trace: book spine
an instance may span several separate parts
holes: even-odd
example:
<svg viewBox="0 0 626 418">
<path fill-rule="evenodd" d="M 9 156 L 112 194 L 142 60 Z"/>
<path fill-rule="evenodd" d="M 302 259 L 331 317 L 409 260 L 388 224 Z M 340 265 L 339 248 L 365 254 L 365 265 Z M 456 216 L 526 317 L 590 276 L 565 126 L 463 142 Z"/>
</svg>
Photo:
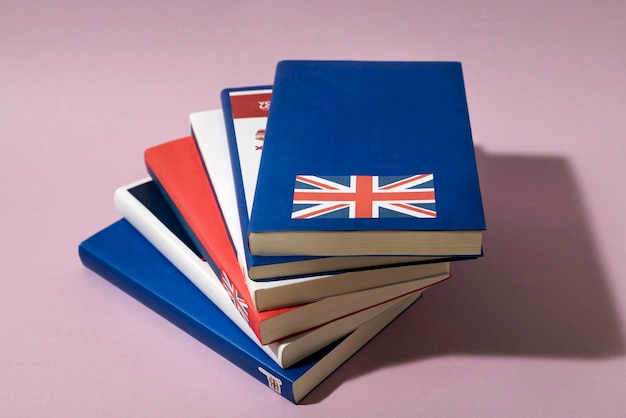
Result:
<svg viewBox="0 0 626 418">
<path fill-rule="evenodd" d="M 280 392 L 275 389 L 273 390 L 293 403 L 296 403 L 293 393 L 292 383 L 285 376 L 275 376 L 276 371 L 260 362 L 246 352 L 233 345 L 225 338 L 202 325 L 170 303 L 148 289 L 137 284 L 122 270 L 109 263 L 89 248 L 88 242 L 83 242 L 79 247 L 79 257 L 83 265 L 108 281 L 129 295 L 178 327 L 259 381 L 273 389 L 277 379 L 280 384 Z M 267 372 L 269 368 L 273 373 Z"/>
<path fill-rule="evenodd" d="M 211 253 L 202 243 L 194 230 L 180 211 L 176 203 L 171 197 L 165 187 L 160 182 L 158 176 L 150 167 L 148 163 L 147 168 L 149 174 L 173 210 L 191 239 L 201 253 L 204 259 L 211 267 L 215 274 L 219 277 L 221 273 L 221 269 L 218 264 L 219 260 L 215 260 L 212 256 Z M 250 311 L 249 320 L 250 327 L 257 337 L 259 341 L 263 341 L 260 330 L 260 323 L 252 311 Z M 245 282 L 244 284 L 239 286 L 245 286 Z"/>
<path fill-rule="evenodd" d="M 291 262 L 304 261 L 315 257 L 271 256 L 256 256 L 251 253 L 248 244 L 248 233 L 250 216 L 251 194 L 246 189 L 246 182 L 251 182 L 253 178 L 255 186 L 258 173 L 258 168 L 265 138 L 254 145 L 254 158 L 250 155 L 247 141 L 237 136 L 241 127 L 248 125 L 249 121 L 259 129 L 265 131 L 267 120 L 267 113 L 260 109 L 253 110 L 255 106 L 268 107 L 271 100 L 271 86 L 257 86 L 222 90 L 221 98 L 226 135 L 237 197 L 238 212 L 240 221 L 247 270 L 249 277 L 253 280 L 280 280 L 287 279 L 290 277 L 263 276 L 257 273 L 258 267 L 268 266 Z M 262 117 L 264 122 L 259 122 Z M 248 183 L 248 189 L 252 186 Z M 256 170 L 251 169 L 256 166 Z"/>
<path fill-rule="evenodd" d="M 230 89 L 222 90 L 221 99 L 228 144 L 231 160 L 231 165 L 235 186 L 235 190 L 237 197 L 237 202 L 244 248 L 246 263 L 248 269 L 253 266 L 254 262 L 247 243 L 247 236 L 249 217 L 241 167 L 241 164 L 235 130 L 232 106 L 230 98 Z"/>
</svg>

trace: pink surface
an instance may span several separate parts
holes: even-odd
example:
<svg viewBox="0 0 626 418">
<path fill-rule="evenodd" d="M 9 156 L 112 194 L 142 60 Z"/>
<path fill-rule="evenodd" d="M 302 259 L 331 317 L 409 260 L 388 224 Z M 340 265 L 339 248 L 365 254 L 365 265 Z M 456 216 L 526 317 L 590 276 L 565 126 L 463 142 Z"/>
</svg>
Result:
<svg viewBox="0 0 626 418">
<path fill-rule="evenodd" d="M 623 416 L 626 410 L 625 279 L 626 200 L 624 186 L 626 67 L 626 4 L 622 1 L 538 2 L 459 1 L 313 2 L 158 2 L 5 1 L 0 18 L 0 168 L 2 224 L 0 228 L 0 416 L 463 416 Z M 142 153 L 146 147 L 189 134 L 188 113 L 217 108 L 221 88 L 270 83 L 277 60 L 294 59 L 454 60 L 463 62 L 488 224 L 484 260 L 453 265 L 455 279 L 434 289 L 297 406 L 291 405 L 188 336 L 81 266 L 77 256 L 78 242 L 120 217 L 112 206 L 113 189 L 145 175 Z"/>
</svg>

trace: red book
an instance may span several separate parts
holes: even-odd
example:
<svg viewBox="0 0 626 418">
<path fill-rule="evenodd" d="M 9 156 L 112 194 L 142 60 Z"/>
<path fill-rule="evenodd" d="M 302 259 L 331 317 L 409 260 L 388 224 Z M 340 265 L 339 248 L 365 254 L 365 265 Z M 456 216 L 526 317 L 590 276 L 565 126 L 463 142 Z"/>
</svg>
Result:
<svg viewBox="0 0 626 418">
<path fill-rule="evenodd" d="M 169 201 L 201 253 L 214 270 L 229 293 L 233 302 L 263 345 L 328 323 L 335 320 L 396 298 L 400 302 L 403 297 L 446 279 L 448 276 L 438 276 L 330 297 L 302 305 L 259 312 L 255 308 L 246 283 L 246 278 L 240 266 L 219 206 L 193 137 L 186 137 L 155 146 L 145 151 L 145 162 L 149 173 Z"/>
</svg>

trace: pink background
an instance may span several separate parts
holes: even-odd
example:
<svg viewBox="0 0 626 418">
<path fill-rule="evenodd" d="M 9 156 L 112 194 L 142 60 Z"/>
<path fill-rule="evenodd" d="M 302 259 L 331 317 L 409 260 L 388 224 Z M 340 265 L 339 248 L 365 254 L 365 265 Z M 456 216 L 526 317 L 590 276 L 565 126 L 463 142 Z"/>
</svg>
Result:
<svg viewBox="0 0 626 418">
<path fill-rule="evenodd" d="M 416 416 L 624 416 L 626 409 L 626 297 L 625 262 L 626 50 L 626 3 L 622 1 L 319 1 L 315 2 L 265 1 L 8 1 L 3 2 L 0 20 L 0 237 L 0 416 Z M 218 108 L 221 88 L 271 83 L 276 62 L 281 59 L 456 60 L 463 62 L 488 224 L 484 260 L 454 265 L 455 279 L 428 292 L 425 297 L 308 396 L 300 407 L 291 405 L 199 343 L 81 266 L 77 254 L 78 242 L 119 218 L 111 202 L 114 188 L 145 176 L 142 152 L 147 147 L 189 134 L 188 113 Z"/>
</svg>

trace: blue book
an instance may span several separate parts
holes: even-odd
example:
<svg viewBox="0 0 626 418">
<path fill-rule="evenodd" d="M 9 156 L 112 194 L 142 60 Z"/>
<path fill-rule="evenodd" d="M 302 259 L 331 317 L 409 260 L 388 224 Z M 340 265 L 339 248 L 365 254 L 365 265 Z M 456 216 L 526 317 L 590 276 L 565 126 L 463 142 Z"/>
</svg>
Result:
<svg viewBox="0 0 626 418">
<path fill-rule="evenodd" d="M 236 242 L 243 233 L 247 239 L 249 216 L 255 191 L 271 99 L 271 86 L 255 86 L 249 87 L 224 89 L 221 95 L 223 110 L 223 118 L 220 111 L 197 112 L 190 115 L 190 122 L 193 134 L 213 184 L 232 238 Z M 241 242 L 241 264 L 246 266 L 250 279 L 259 281 L 268 280 L 273 281 L 305 276 L 344 272 L 372 268 L 436 262 L 453 261 L 453 257 L 387 256 L 355 256 L 333 257 L 307 256 L 256 256 L 251 254 L 248 246 Z M 386 283 L 391 283 L 395 273 L 389 272 Z M 229 166 L 232 168 L 232 177 L 225 173 Z M 216 121 L 218 112 L 223 121 Z M 457 260 L 469 257 L 456 257 Z M 224 127 L 227 133 L 224 138 Z M 231 201 L 236 203 L 232 208 Z M 228 143 L 228 151 L 224 145 Z"/>
<path fill-rule="evenodd" d="M 332 256 L 367 255 L 481 255 L 482 236 L 485 224 L 461 64 L 454 62 L 283 61 L 277 65 L 271 104 L 248 231 L 248 241 L 251 253 L 257 255 L 309 255 Z"/>
<path fill-rule="evenodd" d="M 413 302 L 418 296 L 407 300 L 382 313 L 361 326 L 347 336 L 328 346 L 288 369 L 282 369 L 254 342 L 199 290 L 135 229 L 126 220 L 120 220 L 85 240 L 79 246 L 79 255 L 83 264 L 209 347 L 291 402 L 297 403 L 307 394 Z"/>
</svg>

